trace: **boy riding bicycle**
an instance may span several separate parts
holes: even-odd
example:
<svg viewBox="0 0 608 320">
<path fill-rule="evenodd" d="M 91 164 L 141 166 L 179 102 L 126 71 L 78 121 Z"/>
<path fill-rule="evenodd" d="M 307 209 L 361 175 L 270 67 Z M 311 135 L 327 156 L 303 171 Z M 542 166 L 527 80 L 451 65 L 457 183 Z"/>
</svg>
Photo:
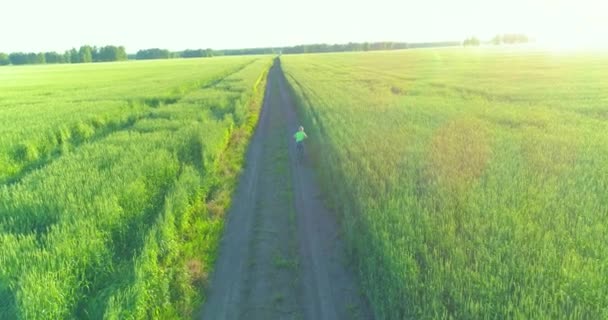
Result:
<svg viewBox="0 0 608 320">
<path fill-rule="evenodd" d="M 307 137 L 306 133 L 304 132 L 304 128 L 301 126 L 300 126 L 298 131 L 294 134 L 294 138 L 296 142 L 296 147 L 299 154 L 303 154 L 303 142 Z"/>
</svg>

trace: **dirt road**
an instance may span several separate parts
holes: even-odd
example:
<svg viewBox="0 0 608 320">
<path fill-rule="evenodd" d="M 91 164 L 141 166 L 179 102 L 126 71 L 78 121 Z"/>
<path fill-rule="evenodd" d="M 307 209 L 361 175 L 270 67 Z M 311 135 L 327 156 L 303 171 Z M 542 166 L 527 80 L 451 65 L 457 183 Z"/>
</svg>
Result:
<svg viewBox="0 0 608 320">
<path fill-rule="evenodd" d="M 339 236 L 339 227 L 321 200 L 320 190 L 315 180 L 314 169 L 307 163 L 299 164 L 296 160 L 296 152 L 291 137 L 299 125 L 293 102 L 279 66 L 275 65 L 269 74 L 264 105 L 257 128 L 247 153 L 247 164 L 228 215 L 219 255 L 207 294 L 201 317 L 206 320 L 241 319 L 371 319 L 369 310 L 359 290 L 353 271 L 347 268 L 348 260 L 344 253 L 344 246 Z"/>
</svg>

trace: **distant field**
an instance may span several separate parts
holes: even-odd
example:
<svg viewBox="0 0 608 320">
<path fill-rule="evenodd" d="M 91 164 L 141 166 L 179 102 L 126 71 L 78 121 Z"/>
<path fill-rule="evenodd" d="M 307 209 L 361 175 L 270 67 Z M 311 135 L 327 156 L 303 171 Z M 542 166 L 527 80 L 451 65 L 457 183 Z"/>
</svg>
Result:
<svg viewBox="0 0 608 320">
<path fill-rule="evenodd" d="M 206 59 L 0 68 L 0 302 L 0 319 L 116 319 L 189 318 L 200 299 L 200 288 L 212 264 L 222 223 L 221 215 L 230 202 L 229 196 L 242 161 L 243 150 L 256 122 L 265 87 L 265 76 L 272 62 L 269 56 Z"/>
<path fill-rule="evenodd" d="M 342 216 L 347 238 L 356 257 L 364 287 L 378 319 L 429 319 L 444 318 L 467 319 L 608 319 L 608 131 L 608 54 L 555 54 L 537 51 L 477 49 L 427 49 L 393 52 L 284 56 L 280 59 L 287 78 L 297 96 L 313 153 L 322 172 L 327 197 Z"/>
</svg>

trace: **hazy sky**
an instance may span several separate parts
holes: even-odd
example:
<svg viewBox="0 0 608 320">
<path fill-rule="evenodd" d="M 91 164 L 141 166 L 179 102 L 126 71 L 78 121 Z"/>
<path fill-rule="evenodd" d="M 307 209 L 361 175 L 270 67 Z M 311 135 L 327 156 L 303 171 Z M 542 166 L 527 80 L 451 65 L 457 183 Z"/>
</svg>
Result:
<svg viewBox="0 0 608 320">
<path fill-rule="evenodd" d="M 14 0 L 0 5 L 0 52 L 63 50 L 84 44 L 99 45 L 124 45 L 129 53 L 144 48 L 158 47 L 179 50 L 190 48 L 212 48 L 216 49 L 291 45 L 309 43 L 337 43 L 369 41 L 401 41 L 410 42 L 452 40 L 461 40 L 472 34 L 486 40 L 498 33 L 523 32 L 547 42 L 557 42 L 558 35 L 565 35 L 583 44 L 600 41 L 608 46 L 608 1 L 598 0 L 406 0 L 372 0 L 368 1 L 346 0 L 179 0 L 109 0 L 99 1 L 77 0 Z"/>
</svg>

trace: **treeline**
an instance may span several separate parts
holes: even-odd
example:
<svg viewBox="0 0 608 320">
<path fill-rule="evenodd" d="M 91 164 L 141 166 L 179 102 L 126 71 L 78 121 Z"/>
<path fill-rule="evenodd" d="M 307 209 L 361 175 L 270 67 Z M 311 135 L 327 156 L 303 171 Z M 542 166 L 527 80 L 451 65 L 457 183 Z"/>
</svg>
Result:
<svg viewBox="0 0 608 320">
<path fill-rule="evenodd" d="M 465 39 L 462 43 L 463 46 L 478 46 L 482 44 L 491 44 L 495 45 L 508 44 L 519 44 L 528 43 L 532 41 L 527 35 L 523 34 L 512 33 L 510 34 L 501 34 L 497 35 L 489 41 L 484 42 L 480 41 L 477 37 L 470 37 Z"/>
<path fill-rule="evenodd" d="M 407 49 L 408 43 L 386 42 L 376 42 L 374 43 L 358 43 L 336 44 L 331 45 L 325 44 L 300 45 L 291 47 L 283 48 L 281 53 L 288 54 L 313 53 L 339 52 L 360 51 L 386 50 Z"/>
<path fill-rule="evenodd" d="M 183 51 L 173 52 L 166 49 L 154 48 L 140 50 L 135 54 L 127 55 L 124 46 L 106 46 L 102 47 L 88 46 L 82 46 L 78 50 L 74 48 L 63 53 L 52 52 L 34 53 L 26 53 L 20 52 L 8 54 L 0 53 L 0 65 L 17 65 L 34 64 L 75 63 L 118 61 L 133 59 L 138 60 L 161 59 L 190 58 L 197 58 L 219 56 L 246 55 L 279 54 L 294 54 L 363 51 L 392 50 L 418 48 L 439 47 L 458 46 L 462 43 L 455 41 L 441 42 L 412 43 L 398 42 L 373 42 L 338 44 L 313 44 L 284 47 L 273 47 L 217 50 L 207 49 L 188 49 Z"/>
<path fill-rule="evenodd" d="M 526 43 L 530 42 L 530 40 L 528 36 L 524 34 L 505 34 L 501 35 L 497 35 L 492 39 L 492 43 L 496 45 L 505 44 L 515 44 Z"/>
<path fill-rule="evenodd" d="M 32 53 L 16 52 L 8 54 L 4 53 L 0 53 L 0 65 L 5 65 L 48 64 L 71 63 L 107 62 L 110 61 L 120 61 L 127 60 L 126 49 L 122 46 L 113 46 L 111 45 L 99 47 L 85 45 L 77 49 L 73 48 L 62 53 L 52 51 L 50 52 Z"/>
<path fill-rule="evenodd" d="M 171 58 L 171 53 L 170 51 L 165 49 L 153 48 L 154 49 L 139 50 L 135 56 L 135 59 L 141 60 L 156 59 L 167 59 Z"/>
<path fill-rule="evenodd" d="M 374 42 L 372 43 L 358 43 L 336 44 L 331 45 L 327 44 L 312 44 L 287 47 L 272 47 L 218 50 L 206 49 L 192 49 L 176 52 L 172 52 L 166 49 L 155 48 L 140 50 L 134 55 L 129 55 L 129 59 L 145 60 L 152 59 L 196 58 L 219 56 L 248 55 L 281 54 L 321 53 L 336 52 L 361 51 L 390 50 L 430 47 L 451 46 L 459 46 L 460 42 L 439 42 L 417 43 L 389 42 Z"/>
<path fill-rule="evenodd" d="M 472 37 L 465 39 L 463 42 L 463 46 L 479 46 L 481 42 L 480 41 L 477 37 Z"/>
<path fill-rule="evenodd" d="M 416 43 L 394 42 L 373 42 L 338 44 L 312 44 L 283 47 L 272 47 L 258 48 L 238 49 L 216 50 L 208 51 L 209 56 L 251 55 L 268 54 L 293 54 L 316 53 L 343 52 L 366 51 L 389 50 L 410 49 L 415 48 L 438 47 L 459 46 L 461 42 L 455 41 L 446 41 L 444 42 L 432 42 Z M 182 53 L 181 57 L 184 57 Z"/>
<path fill-rule="evenodd" d="M 332 52 L 366 51 L 385 50 L 391 50 L 415 48 L 447 46 L 459 46 L 460 42 L 440 42 L 418 43 L 388 42 L 376 42 L 372 43 L 366 43 L 328 44 L 316 44 L 300 45 L 288 47 L 272 47 L 256 48 L 234 49 L 217 50 L 207 49 L 198 49 L 194 50 L 190 49 L 179 52 L 170 52 L 169 50 L 156 48 L 140 50 L 134 55 L 129 56 L 130 59 L 144 60 L 150 59 L 194 58 L 220 56 L 247 55 L 280 54 L 327 53 Z"/>
<path fill-rule="evenodd" d="M 287 54 L 324 53 L 335 52 L 377 51 L 380 50 L 393 50 L 419 48 L 432 47 L 439 47 L 458 46 L 461 42 L 453 41 L 448 41 L 444 42 L 407 43 L 403 42 L 371 42 L 339 44 L 311 44 L 286 47 L 258 48 L 252 49 L 228 50 L 217 51 L 218 55 L 226 55 L 261 54 L 276 54 L 280 53 Z"/>
</svg>

